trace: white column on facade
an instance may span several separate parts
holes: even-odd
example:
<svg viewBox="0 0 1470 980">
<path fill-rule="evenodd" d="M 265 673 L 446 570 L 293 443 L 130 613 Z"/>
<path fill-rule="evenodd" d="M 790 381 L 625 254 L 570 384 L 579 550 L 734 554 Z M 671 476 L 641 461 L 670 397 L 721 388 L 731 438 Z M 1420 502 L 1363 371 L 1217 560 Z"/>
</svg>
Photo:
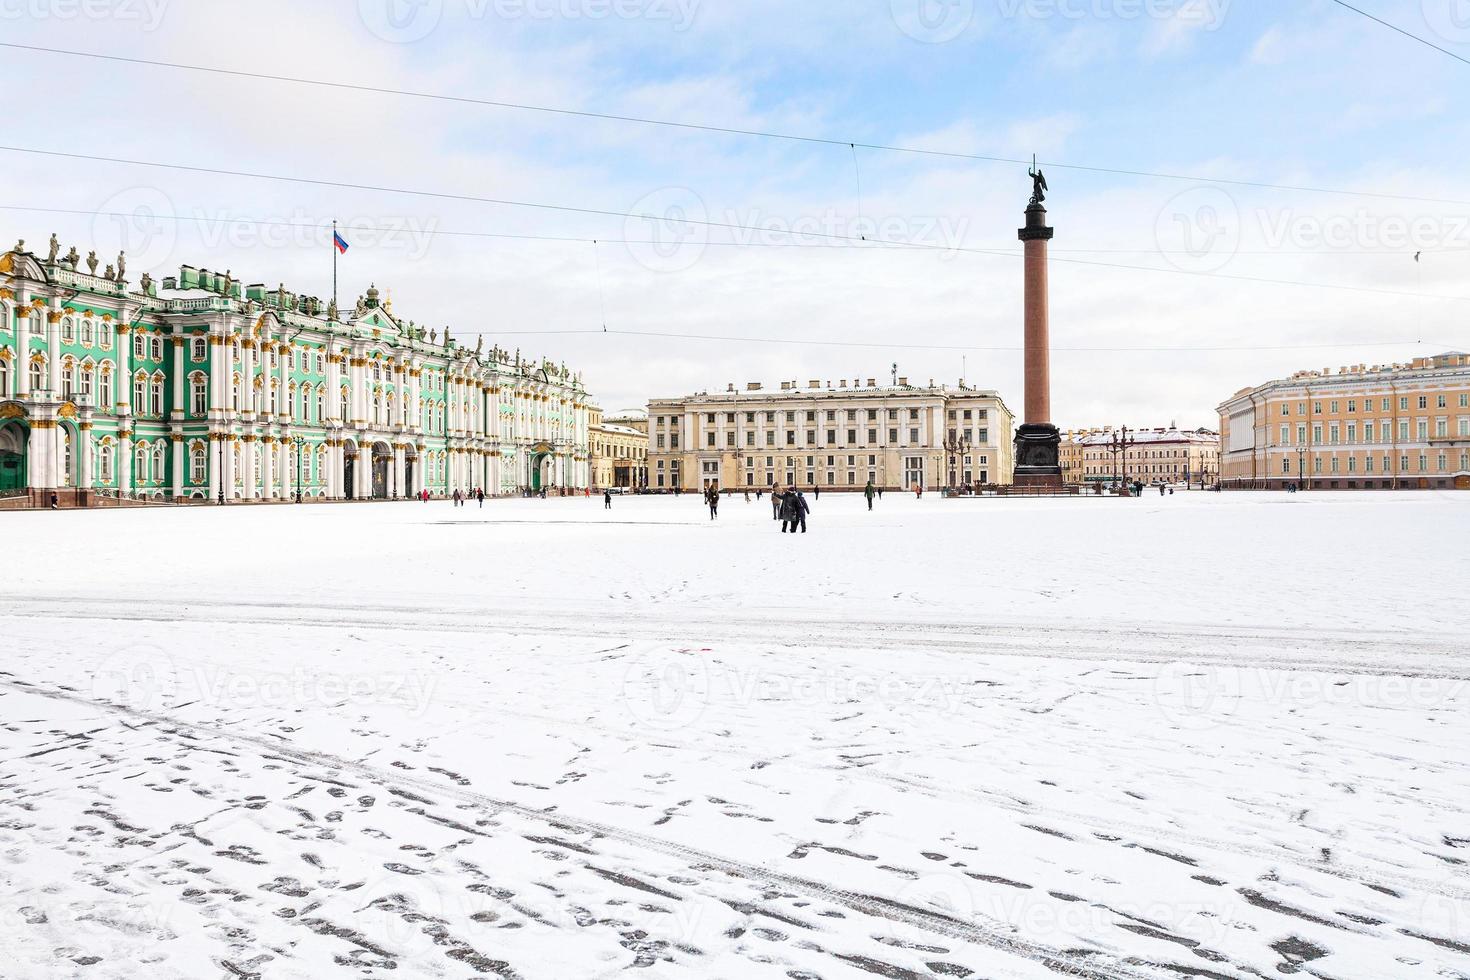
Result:
<svg viewBox="0 0 1470 980">
<path fill-rule="evenodd" d="M 241 410 L 248 417 L 253 418 L 256 408 L 254 389 L 254 374 L 255 342 L 252 337 L 247 337 L 242 341 L 241 360 L 241 397 L 242 401 Z"/>
<path fill-rule="evenodd" d="M 79 443 L 75 450 L 80 453 L 79 462 L 80 475 L 78 484 L 80 488 L 89 490 L 94 488 L 94 473 L 93 458 L 95 450 L 91 422 L 84 422 L 79 424 Z"/>
<path fill-rule="evenodd" d="M 370 499 L 372 495 L 372 458 L 371 447 L 365 443 L 359 446 L 357 463 L 355 469 L 358 499 Z"/>
<path fill-rule="evenodd" d="M 18 306 L 13 312 L 17 344 L 16 349 L 16 358 L 13 363 L 15 376 L 14 389 L 17 397 L 24 398 L 30 393 L 30 352 L 29 348 L 30 322 L 29 309 L 24 306 Z M 4 314 L 3 324 L 7 325 L 11 321 L 12 311 L 8 304 L 0 304 L 0 314 Z"/>
<path fill-rule="evenodd" d="M 172 336 L 173 354 L 173 406 L 172 413 L 174 418 L 182 418 L 186 407 L 185 396 L 185 373 L 184 362 L 185 339 L 182 335 Z"/>
<path fill-rule="evenodd" d="M 118 425 L 127 427 L 120 430 L 119 455 L 117 462 L 117 486 L 120 492 L 127 492 L 132 490 L 134 486 L 134 467 L 135 463 L 132 444 L 133 434 L 130 421 L 120 420 Z"/>
<path fill-rule="evenodd" d="M 223 440 L 224 444 L 224 481 L 226 500 L 233 499 L 235 487 L 238 475 L 236 469 L 236 452 L 242 445 L 238 437 L 228 434 Z M 243 452 L 241 454 L 243 460 Z"/>
<path fill-rule="evenodd" d="M 280 494 L 283 500 L 289 497 L 294 490 L 295 484 L 295 472 L 291 464 L 292 446 L 283 438 L 277 445 L 278 471 L 280 475 Z M 303 456 L 301 474 L 303 482 L 303 496 L 308 471 L 305 462 L 309 460 L 309 456 Z M 309 453 L 309 447 L 304 445 L 302 453 Z"/>
<path fill-rule="evenodd" d="M 62 388 L 61 375 L 60 312 L 55 310 L 46 311 L 46 323 L 45 327 L 47 340 L 48 372 L 48 385 L 53 397 L 59 397 Z"/>
<path fill-rule="evenodd" d="M 404 497 L 408 493 L 405 481 L 405 450 L 403 444 L 395 444 L 393 448 L 393 460 L 392 483 L 390 490 L 390 497 Z"/>
<path fill-rule="evenodd" d="M 275 444 L 269 436 L 261 437 L 260 444 L 261 448 L 262 484 L 261 495 L 262 499 L 269 499 L 276 488 Z"/>
<path fill-rule="evenodd" d="M 185 446 L 182 435 L 176 433 L 171 435 L 172 469 L 172 494 L 177 499 L 184 497 L 185 451 Z"/>
</svg>

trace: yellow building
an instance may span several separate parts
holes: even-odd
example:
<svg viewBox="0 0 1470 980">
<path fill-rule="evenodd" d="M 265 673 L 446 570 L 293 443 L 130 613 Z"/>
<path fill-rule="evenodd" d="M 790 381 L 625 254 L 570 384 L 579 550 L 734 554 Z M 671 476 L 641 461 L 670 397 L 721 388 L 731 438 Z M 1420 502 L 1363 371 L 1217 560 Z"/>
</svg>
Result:
<svg viewBox="0 0 1470 980">
<path fill-rule="evenodd" d="M 723 392 L 654 400 L 649 403 L 649 489 L 760 488 L 781 485 L 860 491 L 869 481 L 888 490 L 1010 484 L 1013 471 L 1012 414 L 996 391 L 963 386 L 911 385 L 901 376 L 890 386 L 874 380 L 783 382 L 773 390 L 753 381 L 740 390 L 733 383 Z"/>
<path fill-rule="evenodd" d="M 591 486 L 596 489 L 617 488 L 635 489 L 647 487 L 647 465 L 648 449 L 647 420 L 626 414 L 613 418 L 605 418 L 601 409 L 594 407 L 590 409 L 589 431 Z"/>
<path fill-rule="evenodd" d="M 1174 483 L 1213 485 L 1218 478 L 1220 467 L 1219 434 L 1209 429 L 1181 430 L 1171 423 L 1170 427 L 1118 430 L 1108 427 L 1092 430 L 1078 439 L 1082 458 L 1081 482 L 1087 484 L 1105 484 L 1140 482 L 1147 484 Z"/>
<path fill-rule="evenodd" d="M 1100 429 L 1078 429 L 1063 431 L 1059 451 L 1059 457 L 1064 484 L 1080 484 L 1084 482 L 1084 451 L 1083 438 L 1104 430 Z"/>
<path fill-rule="evenodd" d="M 1219 406 L 1222 434 L 1222 483 L 1228 488 L 1274 488 L 1296 483 L 1306 489 L 1470 489 L 1470 357 L 1461 352 L 1449 352 L 1404 363 L 1297 372 L 1289 377 L 1239 391 Z"/>
</svg>

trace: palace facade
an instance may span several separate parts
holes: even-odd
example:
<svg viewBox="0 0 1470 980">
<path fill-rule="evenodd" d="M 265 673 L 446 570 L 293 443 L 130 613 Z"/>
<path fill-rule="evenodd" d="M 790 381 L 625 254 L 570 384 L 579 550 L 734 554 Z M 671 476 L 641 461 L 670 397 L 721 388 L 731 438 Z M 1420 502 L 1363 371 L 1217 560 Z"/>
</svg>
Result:
<svg viewBox="0 0 1470 980">
<path fill-rule="evenodd" d="M 61 259 L 54 235 L 46 258 L 26 251 L 22 242 L 0 256 L 0 498 L 85 505 L 101 496 L 246 501 L 304 499 L 391 499 L 482 488 L 492 495 L 589 485 L 589 399 L 579 377 L 562 367 L 477 344 L 473 349 L 398 317 L 371 287 L 352 310 L 339 312 L 334 303 L 188 266 L 159 283 L 145 273 L 136 285 L 126 280 L 122 257 L 99 276 L 94 253 L 82 272 L 75 249 Z"/>
<path fill-rule="evenodd" d="M 1336 370 L 1304 371 L 1237 392 L 1219 406 L 1223 441 L 1222 485 L 1228 488 L 1277 488 L 1294 483 L 1306 489 L 1470 489 L 1470 354 L 1448 352 L 1403 363 L 1345 366 Z"/>
<path fill-rule="evenodd" d="M 862 490 L 869 481 L 888 490 L 1010 484 L 1013 476 L 1012 415 L 997 392 L 963 386 L 911 385 L 901 376 L 891 386 L 874 380 L 783 382 L 774 390 L 752 381 L 739 391 L 733 383 L 724 391 L 649 402 L 649 489 L 756 488 L 794 485 L 835 490 Z"/>
</svg>

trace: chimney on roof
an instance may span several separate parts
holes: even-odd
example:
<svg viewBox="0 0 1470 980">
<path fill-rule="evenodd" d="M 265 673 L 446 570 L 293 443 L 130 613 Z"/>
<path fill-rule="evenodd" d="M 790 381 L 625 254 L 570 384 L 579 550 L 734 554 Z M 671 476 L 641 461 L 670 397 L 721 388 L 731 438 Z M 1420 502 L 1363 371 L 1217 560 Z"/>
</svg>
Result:
<svg viewBox="0 0 1470 980">
<path fill-rule="evenodd" d="M 784 391 L 790 390 L 790 382 L 786 381 L 782 381 L 780 384 L 781 390 Z"/>
<path fill-rule="evenodd" d="M 746 385 L 746 391 L 757 391 L 761 390 L 762 386 L 761 382 L 748 382 Z"/>
<path fill-rule="evenodd" d="M 736 385 L 732 382 L 727 385 L 727 392 L 732 393 L 736 391 Z"/>
<path fill-rule="evenodd" d="M 870 377 L 867 381 L 867 387 L 876 387 L 876 379 Z"/>
<path fill-rule="evenodd" d="M 847 384 L 847 379 L 840 379 L 839 386 L 844 389 L 847 388 L 848 382 Z"/>
<path fill-rule="evenodd" d="M 908 378 L 903 376 L 897 377 L 897 384 L 902 387 L 908 387 Z"/>
<path fill-rule="evenodd" d="M 810 380 L 807 386 L 813 389 L 819 389 L 821 386 L 821 380 Z"/>
</svg>

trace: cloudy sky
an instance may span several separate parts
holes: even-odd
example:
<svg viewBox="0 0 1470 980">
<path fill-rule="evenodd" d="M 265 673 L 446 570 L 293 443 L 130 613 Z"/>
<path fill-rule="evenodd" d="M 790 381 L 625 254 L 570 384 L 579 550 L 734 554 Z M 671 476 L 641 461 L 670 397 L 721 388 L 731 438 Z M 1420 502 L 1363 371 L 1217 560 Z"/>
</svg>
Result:
<svg viewBox="0 0 1470 980">
<path fill-rule="evenodd" d="M 0 47 L 8 119 L 0 157 L 0 232 L 38 248 L 51 233 L 109 260 L 125 246 L 130 273 L 170 274 L 183 262 L 326 297 L 332 289 L 328 223 L 339 220 L 353 248 L 340 262 L 340 297 L 348 304 L 372 282 L 392 292 L 396 314 L 569 363 L 610 411 L 733 382 L 904 376 L 993 387 L 1020 411 L 1021 264 L 1015 235 L 1031 185 L 1021 164 L 848 146 L 883 145 L 1016 160 L 1040 156 L 1051 186 L 1054 421 L 1061 425 L 1215 425 L 1214 405 L 1237 389 L 1300 368 L 1389 361 L 1469 346 L 1470 195 L 1465 65 L 1326 0 L 569 0 L 374 0 L 199 2 L 176 0 L 0 0 L 0 42 L 805 137 L 785 140 L 196 72 Z M 1470 57 L 1470 14 L 1461 0 L 1361 0 L 1356 6 Z M 311 184 L 16 152 L 21 149 L 306 178 Z"/>
</svg>

